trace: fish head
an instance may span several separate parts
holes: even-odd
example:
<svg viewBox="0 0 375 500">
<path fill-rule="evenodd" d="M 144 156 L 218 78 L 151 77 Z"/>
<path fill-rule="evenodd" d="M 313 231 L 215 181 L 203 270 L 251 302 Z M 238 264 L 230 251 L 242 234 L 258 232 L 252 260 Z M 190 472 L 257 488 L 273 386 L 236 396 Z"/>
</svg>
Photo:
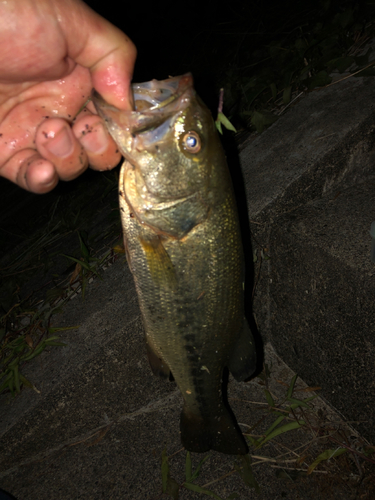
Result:
<svg viewBox="0 0 375 500">
<path fill-rule="evenodd" d="M 121 111 L 108 104 L 95 91 L 93 100 L 100 116 L 105 120 L 108 130 L 119 147 L 123 155 L 130 163 L 136 171 L 139 187 L 148 195 L 159 200 L 169 200 L 185 198 L 207 188 L 211 172 L 211 151 L 215 151 L 218 141 L 211 114 L 195 92 L 191 74 L 160 81 L 155 80 L 145 83 L 132 85 L 135 107 L 134 111 Z"/>
</svg>

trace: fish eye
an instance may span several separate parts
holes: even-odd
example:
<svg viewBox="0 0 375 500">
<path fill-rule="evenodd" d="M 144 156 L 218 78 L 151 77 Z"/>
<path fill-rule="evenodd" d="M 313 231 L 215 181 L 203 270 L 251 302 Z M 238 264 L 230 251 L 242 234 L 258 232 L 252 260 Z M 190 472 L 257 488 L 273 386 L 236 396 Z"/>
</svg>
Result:
<svg viewBox="0 0 375 500">
<path fill-rule="evenodd" d="M 189 131 L 183 136 L 182 141 L 183 148 L 188 152 L 191 153 L 197 153 L 200 151 L 201 147 L 201 140 L 198 134 L 194 131 Z"/>
</svg>

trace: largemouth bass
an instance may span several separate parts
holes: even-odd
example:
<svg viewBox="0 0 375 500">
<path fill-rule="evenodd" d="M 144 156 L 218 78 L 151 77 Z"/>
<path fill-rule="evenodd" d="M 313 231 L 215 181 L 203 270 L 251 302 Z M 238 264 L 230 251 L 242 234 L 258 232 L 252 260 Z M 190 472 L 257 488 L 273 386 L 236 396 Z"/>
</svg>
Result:
<svg viewBox="0 0 375 500">
<path fill-rule="evenodd" d="M 153 372 L 164 377 L 173 376 L 182 394 L 184 401 L 180 424 L 182 445 L 188 450 L 200 453 L 212 449 L 229 454 L 246 454 L 248 450 L 246 443 L 231 412 L 223 402 L 222 389 L 223 370 L 226 366 L 237 380 L 245 380 L 254 373 L 256 361 L 253 338 L 244 316 L 243 291 L 244 282 L 243 255 L 236 205 L 226 159 L 210 113 L 194 91 L 192 76 L 188 74 L 184 76 L 132 85 L 136 110 L 129 112 L 120 111 L 104 102 L 96 92 L 93 97 L 96 107 L 125 158 L 120 175 L 119 196 L 127 259 L 134 278 L 144 325 L 149 360 Z"/>
</svg>

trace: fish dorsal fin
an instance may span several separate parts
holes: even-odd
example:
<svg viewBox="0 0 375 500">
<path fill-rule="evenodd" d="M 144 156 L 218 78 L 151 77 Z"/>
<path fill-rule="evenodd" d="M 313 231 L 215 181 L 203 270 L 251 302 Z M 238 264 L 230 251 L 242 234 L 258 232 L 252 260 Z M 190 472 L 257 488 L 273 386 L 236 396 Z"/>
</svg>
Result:
<svg viewBox="0 0 375 500">
<path fill-rule="evenodd" d="M 143 250 L 145 254 L 151 277 L 155 284 L 159 287 L 175 290 L 177 286 L 177 280 L 174 266 L 167 252 L 164 247 L 160 237 L 156 235 L 155 236 L 146 238 L 141 236 L 140 241 Z"/>
</svg>

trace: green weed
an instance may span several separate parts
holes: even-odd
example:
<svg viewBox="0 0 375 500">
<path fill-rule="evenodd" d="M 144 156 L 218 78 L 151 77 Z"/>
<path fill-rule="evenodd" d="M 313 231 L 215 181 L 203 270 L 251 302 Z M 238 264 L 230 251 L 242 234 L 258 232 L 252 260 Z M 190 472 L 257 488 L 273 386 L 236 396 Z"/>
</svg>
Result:
<svg viewBox="0 0 375 500">
<path fill-rule="evenodd" d="M 372 51 L 371 47 L 365 50 L 366 45 L 373 37 L 375 24 L 373 20 L 375 16 L 374 7 L 371 3 L 362 4 L 349 1 L 338 3 L 328 0 L 314 3 L 308 2 L 294 5 L 296 12 L 283 22 L 276 21 L 271 14 L 268 19 L 262 20 L 263 29 L 252 29 L 252 14 L 250 5 L 233 28 L 233 34 L 230 25 L 218 25 L 209 36 L 216 38 L 222 60 L 218 64 L 217 84 L 224 89 L 225 95 L 224 107 L 226 116 L 239 128 L 250 128 L 260 133 L 276 121 L 289 105 L 303 93 L 332 84 L 332 74 L 343 75 L 341 79 L 353 76 L 375 76 L 374 61 L 370 62 Z M 224 49 L 227 42 L 228 50 Z"/>
<path fill-rule="evenodd" d="M 350 473 L 351 477 L 355 476 L 354 470 L 357 466 L 358 485 L 365 477 L 359 460 L 373 466 L 375 462 L 371 457 L 375 451 L 375 447 L 368 445 L 363 439 L 357 447 L 351 444 L 346 432 L 342 429 L 340 424 L 333 425 L 329 419 L 322 420 L 312 402 L 317 398 L 317 394 L 303 399 L 295 397 L 297 374 L 293 377 L 283 398 L 278 402 L 268 387 L 270 371 L 266 365 L 259 377 L 265 384 L 264 416 L 244 434 L 248 440 L 250 451 L 248 455 L 235 457 L 232 468 L 216 479 L 202 485 L 197 484 L 198 477 L 203 484 L 203 466 L 210 458 L 210 454 L 204 455 L 193 473 L 190 452 L 186 452 L 185 463 L 185 480 L 179 482 L 172 475 L 166 450 L 163 450 L 161 471 L 162 479 L 162 493 L 177 500 L 182 490 L 186 489 L 220 500 L 227 500 L 240 497 L 236 492 L 224 499 L 208 488 L 234 474 L 238 474 L 248 488 L 259 492 L 260 488 L 252 470 L 262 466 L 273 467 L 278 478 L 295 482 L 314 473 L 324 473 L 328 477 L 340 474 L 340 463 L 336 460 L 344 454 L 350 459 L 349 464 L 353 469 Z M 307 439 L 306 444 L 276 455 L 268 453 L 280 449 L 285 449 L 280 440 L 284 435 L 302 431 L 311 438 Z M 276 417 L 268 427 L 258 435 L 254 434 L 270 416 Z M 314 391 L 319 388 L 306 388 L 307 392 Z M 296 442 L 300 443 L 301 439 L 296 436 Z M 259 454 L 260 449 L 264 450 L 263 455 Z M 347 460 L 345 467 L 349 466 Z"/>
</svg>

